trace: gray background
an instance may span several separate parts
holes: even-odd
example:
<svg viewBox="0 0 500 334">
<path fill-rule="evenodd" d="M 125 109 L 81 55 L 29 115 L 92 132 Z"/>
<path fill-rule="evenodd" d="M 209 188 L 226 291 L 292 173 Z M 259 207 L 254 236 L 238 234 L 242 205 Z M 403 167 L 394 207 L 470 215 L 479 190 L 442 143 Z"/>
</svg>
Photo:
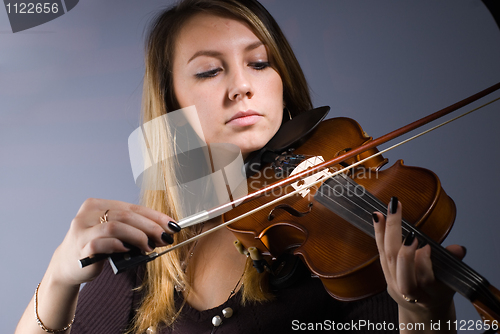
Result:
<svg viewBox="0 0 500 334">
<path fill-rule="evenodd" d="M 0 9 L 0 249 L 0 322 L 3 333 L 11 332 L 42 276 L 53 252 L 64 236 L 81 203 L 88 197 L 95 197 L 137 202 L 138 190 L 133 181 L 127 150 L 127 136 L 138 126 L 143 67 L 143 29 L 153 12 L 169 3 L 165 1 L 95 1 L 82 1 L 70 12 L 53 21 L 27 31 L 12 34 L 5 9 Z M 482 3 L 476 0 L 406 1 L 386 1 L 264 0 L 264 4 L 279 22 L 292 45 L 309 81 L 315 105 L 331 105 L 333 116 L 347 116 L 358 120 L 369 134 L 376 137 L 459 100 L 500 81 L 500 31 Z M 499 212 L 498 135 L 500 102 L 385 155 L 392 163 L 401 158 L 408 164 L 429 168 L 440 176 L 444 189 L 456 202 L 458 209 L 456 223 L 445 244 L 458 243 L 468 247 L 466 261 L 495 285 L 500 286 Z M 474 308 L 461 296 L 456 296 L 459 320 L 479 320 Z"/>
</svg>

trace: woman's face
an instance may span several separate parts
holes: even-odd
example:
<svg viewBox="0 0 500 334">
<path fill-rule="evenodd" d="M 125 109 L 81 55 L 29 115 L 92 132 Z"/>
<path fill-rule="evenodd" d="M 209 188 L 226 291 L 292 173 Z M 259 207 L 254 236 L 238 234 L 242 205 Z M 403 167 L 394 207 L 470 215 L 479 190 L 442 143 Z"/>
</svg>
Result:
<svg viewBox="0 0 500 334">
<path fill-rule="evenodd" d="M 175 95 L 181 108 L 195 105 L 199 116 L 206 142 L 211 143 L 231 143 L 239 146 L 244 155 L 261 148 L 271 139 L 281 125 L 283 110 L 283 86 L 281 78 L 271 65 L 273 60 L 268 57 L 267 49 L 246 24 L 237 20 L 206 14 L 197 14 L 185 23 L 177 37 L 173 65 L 173 83 Z"/>
</svg>

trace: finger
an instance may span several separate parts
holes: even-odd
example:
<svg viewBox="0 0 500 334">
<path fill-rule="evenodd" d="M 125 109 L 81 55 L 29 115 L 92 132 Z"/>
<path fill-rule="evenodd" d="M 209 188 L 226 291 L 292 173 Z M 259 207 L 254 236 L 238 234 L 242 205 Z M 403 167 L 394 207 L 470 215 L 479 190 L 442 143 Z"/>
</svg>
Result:
<svg viewBox="0 0 500 334">
<path fill-rule="evenodd" d="M 133 226 L 112 220 L 106 223 L 97 225 L 92 228 L 86 230 L 87 235 L 86 235 L 84 240 L 88 240 L 89 244 L 93 240 L 105 238 L 111 238 L 119 240 L 119 241 L 133 245 L 147 252 L 153 251 L 156 246 L 153 241 L 149 238 L 145 232 Z"/>
<path fill-rule="evenodd" d="M 434 273 L 432 261 L 431 256 L 431 249 L 430 245 L 426 245 L 416 251 L 415 261 L 417 284 L 429 293 L 433 293 L 434 286 L 436 281 Z M 457 245 L 451 245 L 446 247 L 447 250 L 460 260 L 465 256 L 466 250 L 463 246 Z"/>
<path fill-rule="evenodd" d="M 435 282 L 435 279 L 432 267 L 431 253 L 431 249 L 430 245 L 426 245 L 416 251 L 415 258 L 415 266 L 417 285 L 422 288 L 426 291 L 432 293 L 432 286 Z"/>
<path fill-rule="evenodd" d="M 113 200 L 89 198 L 82 205 L 76 217 L 82 216 L 88 217 L 89 214 L 93 215 L 97 212 L 99 216 L 103 216 L 106 211 L 110 212 L 114 210 L 125 211 L 130 211 L 145 217 L 155 222 L 161 226 L 163 230 L 172 233 L 178 232 L 180 229 L 173 219 L 167 215 L 163 213 L 144 206 Z M 92 224 L 90 220 L 87 221 Z"/>
<path fill-rule="evenodd" d="M 117 210 L 113 210 L 108 212 L 108 221 L 115 221 L 132 226 L 144 232 L 149 238 L 150 246 L 155 249 L 154 245 L 161 245 L 165 246 L 173 243 L 173 239 L 171 235 L 165 232 L 164 228 L 155 222 L 151 220 L 144 216 L 132 211 Z M 170 229 L 167 230 L 170 232 Z"/>
<path fill-rule="evenodd" d="M 391 286 L 393 281 L 395 281 L 396 277 L 392 275 L 392 270 L 390 270 L 389 265 L 386 259 L 385 242 L 385 235 L 386 221 L 384 216 L 379 212 L 373 212 L 372 217 L 374 224 L 375 237 L 376 243 L 379 253 L 381 266 L 384 273 L 385 278 L 388 285 Z"/>
<path fill-rule="evenodd" d="M 397 258 L 397 271 L 396 271 L 398 286 L 400 293 L 411 299 L 417 299 L 417 290 L 418 286 L 416 277 L 415 260 L 415 255 L 418 245 L 418 243 L 413 232 L 411 232 L 405 239 L 403 246 L 400 247 Z"/>
<path fill-rule="evenodd" d="M 381 255 L 385 253 L 385 250 L 383 246 L 384 245 L 385 237 L 385 218 L 382 214 L 378 212 L 373 212 L 372 217 L 375 235 L 375 240 L 378 248 Z"/>
<path fill-rule="evenodd" d="M 97 239 L 92 239 L 82 250 L 82 258 L 85 257 L 92 256 L 98 254 L 110 254 L 115 253 L 126 252 L 130 250 L 130 248 L 126 247 L 123 242 L 115 238 L 101 238 Z"/>
<path fill-rule="evenodd" d="M 385 259 L 387 262 L 387 267 L 392 278 L 397 279 L 397 262 L 398 254 L 402 244 L 401 240 L 402 236 L 401 221 L 401 205 L 396 197 L 392 197 L 388 206 L 387 215 L 385 221 L 384 247 L 385 251 Z"/>
<path fill-rule="evenodd" d="M 395 261 L 398 253 L 401 247 L 402 240 L 401 215 L 401 204 L 396 197 L 392 197 L 388 207 L 386 220 L 385 235 L 385 246 L 386 252 L 390 259 Z"/>
<path fill-rule="evenodd" d="M 445 248 L 457 258 L 461 260 L 464 258 L 467 252 L 466 248 L 464 246 L 456 245 L 450 245 Z"/>
<path fill-rule="evenodd" d="M 90 198 L 84 202 L 73 222 L 80 228 L 89 228 L 99 223 L 99 214 L 101 219 L 106 218 L 106 220 L 113 219 L 133 226 L 144 231 L 149 236 L 152 249 L 157 245 L 165 246 L 173 243 L 173 238 L 170 234 L 180 231 L 180 227 L 168 216 L 160 212 L 141 206 L 118 201 Z"/>
<path fill-rule="evenodd" d="M 436 279 L 434 274 L 431 256 L 432 249 L 429 244 L 417 250 L 415 258 L 416 266 L 417 283 L 420 288 L 425 291 L 426 295 L 431 297 L 440 296 L 438 299 L 443 305 L 449 305 L 449 303 L 452 299 L 455 291 Z M 454 245 L 462 255 L 463 250 L 461 246 Z"/>
<path fill-rule="evenodd" d="M 376 243 L 379 253 L 381 260 L 383 268 L 384 266 L 386 261 L 385 260 L 385 249 L 384 245 L 385 239 L 385 231 L 386 223 L 385 218 L 382 214 L 378 212 L 373 212 L 372 217 L 375 235 L 375 239 Z"/>
</svg>

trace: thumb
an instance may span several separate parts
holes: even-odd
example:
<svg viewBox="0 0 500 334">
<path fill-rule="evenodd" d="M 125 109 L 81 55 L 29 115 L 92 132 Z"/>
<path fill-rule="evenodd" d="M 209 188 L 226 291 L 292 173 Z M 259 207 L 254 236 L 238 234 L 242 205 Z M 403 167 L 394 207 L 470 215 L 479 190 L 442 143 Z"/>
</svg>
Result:
<svg viewBox="0 0 500 334">
<path fill-rule="evenodd" d="M 454 244 L 455 245 L 450 245 L 445 248 L 457 258 L 461 260 L 465 257 L 467 251 L 465 247 L 463 246 L 458 245 Z"/>
</svg>

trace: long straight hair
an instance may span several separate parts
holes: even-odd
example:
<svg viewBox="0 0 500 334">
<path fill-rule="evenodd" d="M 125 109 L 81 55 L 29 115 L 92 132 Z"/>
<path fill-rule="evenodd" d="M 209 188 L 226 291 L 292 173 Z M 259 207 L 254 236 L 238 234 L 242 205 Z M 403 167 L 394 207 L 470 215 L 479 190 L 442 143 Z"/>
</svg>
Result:
<svg viewBox="0 0 500 334">
<path fill-rule="evenodd" d="M 274 68 L 281 77 L 283 84 L 283 100 L 292 117 L 313 107 L 307 83 L 300 66 L 288 42 L 275 20 L 257 0 L 183 0 L 176 5 L 159 13 L 150 26 L 146 42 L 145 73 L 143 88 L 142 113 L 142 124 L 146 123 L 169 112 L 180 109 L 174 93 L 172 67 L 176 39 L 185 22 L 195 14 L 204 13 L 236 19 L 246 23 L 267 48 Z M 190 250 L 186 247 L 175 250 L 147 264 L 146 274 L 140 289 L 144 296 L 129 332 L 143 333 L 149 328 L 155 331 L 161 326 L 172 326 L 180 312 L 175 303 L 175 289 L 189 291 L 190 287 L 182 265 Z M 175 193 L 169 190 L 177 181 L 171 178 L 173 167 L 165 163 L 160 166 L 161 172 L 156 174 L 153 180 L 147 181 L 163 184 L 162 190 L 143 190 L 141 196 L 141 204 L 162 212 L 175 219 L 179 218 L 180 207 Z M 243 302 L 262 302 L 272 299 L 272 295 L 267 290 L 266 280 L 253 269 L 251 261 L 247 261 L 247 267 L 243 279 Z M 147 136 L 154 146 L 159 148 L 156 161 L 162 161 L 162 156 L 172 156 L 172 136 L 167 129 L 157 129 Z M 182 242 L 197 233 L 195 228 L 187 228 L 174 235 L 174 243 Z"/>
</svg>

